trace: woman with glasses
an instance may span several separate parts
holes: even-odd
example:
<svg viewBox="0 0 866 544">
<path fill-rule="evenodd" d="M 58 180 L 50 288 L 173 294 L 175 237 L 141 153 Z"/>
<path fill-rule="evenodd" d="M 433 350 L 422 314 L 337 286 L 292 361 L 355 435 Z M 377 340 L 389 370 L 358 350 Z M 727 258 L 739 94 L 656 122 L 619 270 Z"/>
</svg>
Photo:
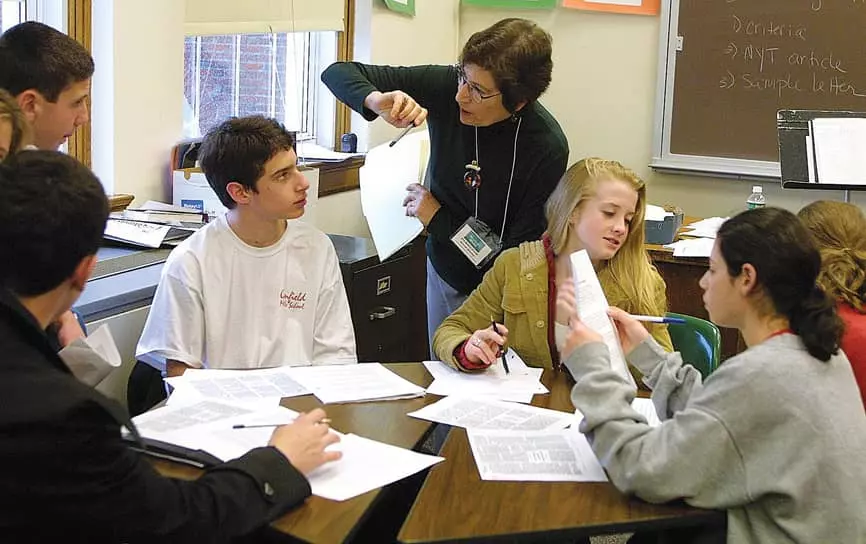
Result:
<svg viewBox="0 0 866 544">
<path fill-rule="evenodd" d="M 421 125 L 426 119 L 429 125 L 430 147 L 427 188 L 417 183 L 407 186 L 406 215 L 417 217 L 427 228 L 427 295 L 428 333 L 430 337 L 444 318 L 460 306 L 502 250 L 540 237 L 545 228 L 544 204 L 565 171 L 569 146 L 559 124 L 537 100 L 550 84 L 552 68 L 550 35 L 529 20 L 508 18 L 472 35 L 464 46 L 457 66 L 426 65 L 410 67 L 375 66 L 351 62 L 334 63 L 321 76 L 336 97 L 370 121 L 380 117 L 397 128 Z"/>
</svg>

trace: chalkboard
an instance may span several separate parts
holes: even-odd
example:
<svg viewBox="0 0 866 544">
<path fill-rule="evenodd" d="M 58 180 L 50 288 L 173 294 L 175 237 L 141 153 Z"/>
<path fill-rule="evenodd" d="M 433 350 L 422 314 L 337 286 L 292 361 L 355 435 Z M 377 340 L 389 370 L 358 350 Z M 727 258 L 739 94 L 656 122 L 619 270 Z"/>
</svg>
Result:
<svg viewBox="0 0 866 544">
<path fill-rule="evenodd" d="M 725 164 L 725 159 L 731 159 L 731 173 L 748 173 L 748 161 L 779 161 L 776 116 L 779 110 L 821 110 L 866 111 L 866 0 L 673 0 L 663 18 L 663 37 L 661 70 L 662 96 L 659 101 L 664 129 L 655 158 L 685 157 L 687 162 L 698 165 L 700 157 L 716 159 L 716 164 Z"/>
</svg>

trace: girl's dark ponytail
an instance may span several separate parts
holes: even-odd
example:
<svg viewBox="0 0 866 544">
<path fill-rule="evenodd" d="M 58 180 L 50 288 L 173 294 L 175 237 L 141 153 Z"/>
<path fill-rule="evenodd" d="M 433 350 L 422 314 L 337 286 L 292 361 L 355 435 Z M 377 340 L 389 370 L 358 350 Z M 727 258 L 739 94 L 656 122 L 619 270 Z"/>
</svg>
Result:
<svg viewBox="0 0 866 544">
<path fill-rule="evenodd" d="M 787 315 L 792 331 L 799 336 L 810 354 L 821 361 L 826 361 L 839 350 L 840 339 L 844 329 L 844 324 L 836 311 L 835 302 L 816 284 L 805 297 L 798 301 L 788 310 Z"/>
</svg>

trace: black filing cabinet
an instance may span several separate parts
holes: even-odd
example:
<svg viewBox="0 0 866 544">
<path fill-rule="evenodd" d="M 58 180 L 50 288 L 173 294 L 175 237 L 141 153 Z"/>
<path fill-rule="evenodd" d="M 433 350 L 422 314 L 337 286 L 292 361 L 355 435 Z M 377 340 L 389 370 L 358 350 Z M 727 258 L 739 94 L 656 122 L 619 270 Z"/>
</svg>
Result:
<svg viewBox="0 0 866 544">
<path fill-rule="evenodd" d="M 352 315 L 359 362 L 414 362 L 428 359 L 428 347 L 426 327 L 426 259 L 423 236 L 381 263 L 371 239 L 338 235 L 329 235 L 336 249 Z"/>
</svg>

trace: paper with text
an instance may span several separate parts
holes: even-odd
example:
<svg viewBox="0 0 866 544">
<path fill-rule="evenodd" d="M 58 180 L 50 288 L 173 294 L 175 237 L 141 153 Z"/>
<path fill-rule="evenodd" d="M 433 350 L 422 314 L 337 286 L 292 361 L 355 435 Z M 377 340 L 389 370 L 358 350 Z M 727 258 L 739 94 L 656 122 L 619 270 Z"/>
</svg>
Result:
<svg viewBox="0 0 866 544">
<path fill-rule="evenodd" d="M 607 312 L 609 306 L 586 249 L 571 254 L 572 272 L 575 284 L 577 309 L 580 318 L 588 327 L 601 335 L 604 342 L 609 348 L 611 368 L 617 372 L 632 385 L 636 385 L 627 365 L 616 330 Z"/>
<path fill-rule="evenodd" d="M 512 348 L 505 354 L 508 361 L 510 373 L 506 375 L 500 361 L 482 372 L 462 372 L 439 361 L 427 361 L 423 363 L 435 380 L 426 388 L 429 393 L 445 396 L 453 395 L 464 396 L 481 396 L 523 403 L 531 402 L 533 395 L 547 393 L 548 389 L 540 382 L 543 368 L 529 368 Z"/>
<path fill-rule="evenodd" d="M 511 430 L 529 431 L 563 429 L 576 422 L 574 413 L 564 412 L 493 399 L 450 396 L 407 415 L 421 419 L 472 429 Z"/>
<path fill-rule="evenodd" d="M 278 403 L 281 398 L 305 395 L 311 393 L 291 377 L 291 367 L 244 370 L 215 370 L 205 369 L 199 370 L 189 369 L 181 376 L 165 379 L 167 383 L 176 389 L 172 396 L 183 390 L 190 390 L 195 397 L 240 402 L 261 401 Z"/>
<path fill-rule="evenodd" d="M 647 422 L 650 427 L 655 427 L 661 425 L 661 421 L 658 415 L 654 405 L 650 398 L 642 398 L 638 397 L 633 399 L 631 406 L 633 409 L 646 418 Z M 572 428 L 578 428 L 584 417 L 582 413 L 576 409 L 574 414 L 576 421 Z"/>
<path fill-rule="evenodd" d="M 296 381 L 312 393 L 324 404 L 362 401 L 403 399 L 424 396 L 425 389 L 406 380 L 378 363 L 364 363 L 360 364 L 307 367 L 295 367 L 291 369 L 291 375 Z"/>
<path fill-rule="evenodd" d="M 467 431 L 469 442 L 482 480 L 523 481 L 553 481 L 600 482 L 607 481 L 606 475 L 585 437 L 576 429 L 553 431 L 508 431 L 474 430 Z"/>
</svg>

